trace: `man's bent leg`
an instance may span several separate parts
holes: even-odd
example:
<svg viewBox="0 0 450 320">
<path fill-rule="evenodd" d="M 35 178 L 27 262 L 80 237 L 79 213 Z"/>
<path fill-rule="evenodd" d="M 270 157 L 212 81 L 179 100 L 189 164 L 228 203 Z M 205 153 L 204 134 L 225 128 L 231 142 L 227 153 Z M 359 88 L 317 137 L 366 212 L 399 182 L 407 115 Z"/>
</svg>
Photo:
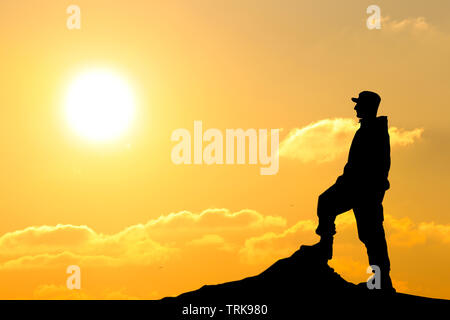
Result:
<svg viewBox="0 0 450 320">
<path fill-rule="evenodd" d="M 317 213 L 319 222 L 315 233 L 322 237 L 333 237 L 336 233 L 335 220 L 338 215 L 347 211 L 352 208 L 351 204 L 349 200 L 348 191 L 341 186 L 336 184 L 332 186 L 319 196 L 317 209 Z"/>
<path fill-rule="evenodd" d="M 316 233 L 322 237 L 317 244 L 310 246 L 302 246 L 303 250 L 313 255 L 320 261 L 325 263 L 332 258 L 332 253 L 333 237 L 336 232 L 335 225 L 335 220 L 337 215 L 351 209 L 347 196 L 348 192 L 341 186 L 334 185 L 319 196 L 317 215 L 318 213 L 319 220 L 319 225 L 316 230 Z"/>
</svg>

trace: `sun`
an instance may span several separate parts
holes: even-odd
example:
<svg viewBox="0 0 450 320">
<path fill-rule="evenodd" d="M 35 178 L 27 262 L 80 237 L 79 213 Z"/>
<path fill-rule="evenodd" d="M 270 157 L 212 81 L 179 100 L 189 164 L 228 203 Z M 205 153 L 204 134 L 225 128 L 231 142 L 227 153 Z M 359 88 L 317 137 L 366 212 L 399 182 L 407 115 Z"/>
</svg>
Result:
<svg viewBox="0 0 450 320">
<path fill-rule="evenodd" d="M 80 136 L 91 141 L 99 142 L 112 140 L 117 138 L 123 134 L 129 128 L 134 117 L 135 109 L 135 103 L 133 95 L 127 82 L 118 75 L 113 72 L 106 70 L 89 70 L 77 76 L 70 85 L 67 92 L 65 103 L 65 114 L 68 122 L 72 129 Z"/>
</svg>

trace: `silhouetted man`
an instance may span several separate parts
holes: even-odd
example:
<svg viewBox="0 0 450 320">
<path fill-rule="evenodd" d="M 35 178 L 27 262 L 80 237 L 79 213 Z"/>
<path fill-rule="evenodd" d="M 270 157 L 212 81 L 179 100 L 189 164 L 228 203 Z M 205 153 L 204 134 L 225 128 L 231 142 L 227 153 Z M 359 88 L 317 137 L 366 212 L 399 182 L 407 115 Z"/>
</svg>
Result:
<svg viewBox="0 0 450 320">
<path fill-rule="evenodd" d="M 390 167 L 390 144 L 388 130 L 387 117 L 383 116 L 377 117 L 377 112 L 381 99 L 378 94 L 368 91 L 362 91 L 357 98 L 351 98 L 355 103 L 356 116 L 360 119 L 360 127 L 355 134 L 350 149 L 347 163 L 342 175 L 338 177 L 336 183 L 319 196 L 317 212 L 319 222 L 316 232 L 321 238 L 319 242 L 312 246 L 305 246 L 305 250 L 311 251 L 326 262 L 332 258 L 333 237 L 336 232 L 335 223 L 336 216 L 353 208 L 356 219 L 359 239 L 364 243 L 366 247 L 370 265 L 376 265 L 380 268 L 381 288 L 389 291 L 393 290 L 389 274 L 390 270 L 390 264 L 383 225 L 383 208 L 382 203 L 385 192 L 389 187 L 388 174 Z"/>
</svg>

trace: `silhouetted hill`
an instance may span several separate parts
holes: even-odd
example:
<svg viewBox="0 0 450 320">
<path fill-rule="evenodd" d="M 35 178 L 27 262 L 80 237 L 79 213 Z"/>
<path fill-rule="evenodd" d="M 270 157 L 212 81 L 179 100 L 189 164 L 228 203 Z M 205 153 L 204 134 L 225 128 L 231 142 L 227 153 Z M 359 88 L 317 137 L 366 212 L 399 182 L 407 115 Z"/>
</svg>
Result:
<svg viewBox="0 0 450 320">
<path fill-rule="evenodd" d="M 403 315 L 423 311 L 434 313 L 445 310 L 447 315 L 450 310 L 450 301 L 446 300 L 433 299 L 398 293 L 391 294 L 383 293 L 379 290 L 369 290 L 363 286 L 357 286 L 346 281 L 336 273 L 328 265 L 319 263 L 313 256 L 308 256 L 301 248 L 288 258 L 279 260 L 259 275 L 240 280 L 217 285 L 206 285 L 195 291 L 185 293 L 173 298 L 165 298 L 159 301 L 158 306 L 168 315 L 172 315 L 166 319 L 191 319 L 210 318 L 211 315 L 183 317 L 183 311 L 196 311 L 195 307 L 216 307 L 214 319 L 240 318 L 245 319 L 270 319 L 303 318 L 312 313 L 321 317 L 325 315 L 343 315 L 347 318 L 360 317 L 371 315 L 387 316 L 391 314 Z M 227 305 L 267 305 L 267 315 L 238 315 L 230 316 Z"/>
</svg>

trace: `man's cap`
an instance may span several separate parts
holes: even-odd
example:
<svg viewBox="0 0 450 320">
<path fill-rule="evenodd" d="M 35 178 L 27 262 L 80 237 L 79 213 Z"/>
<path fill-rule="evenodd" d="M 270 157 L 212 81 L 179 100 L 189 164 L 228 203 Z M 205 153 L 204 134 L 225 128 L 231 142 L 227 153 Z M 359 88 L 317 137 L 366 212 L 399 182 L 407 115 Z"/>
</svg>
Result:
<svg viewBox="0 0 450 320">
<path fill-rule="evenodd" d="M 351 98 L 352 101 L 356 103 L 360 102 L 367 103 L 375 105 L 379 105 L 379 104 L 381 100 L 380 96 L 377 93 L 369 91 L 363 91 L 359 93 L 358 98 Z"/>
</svg>

